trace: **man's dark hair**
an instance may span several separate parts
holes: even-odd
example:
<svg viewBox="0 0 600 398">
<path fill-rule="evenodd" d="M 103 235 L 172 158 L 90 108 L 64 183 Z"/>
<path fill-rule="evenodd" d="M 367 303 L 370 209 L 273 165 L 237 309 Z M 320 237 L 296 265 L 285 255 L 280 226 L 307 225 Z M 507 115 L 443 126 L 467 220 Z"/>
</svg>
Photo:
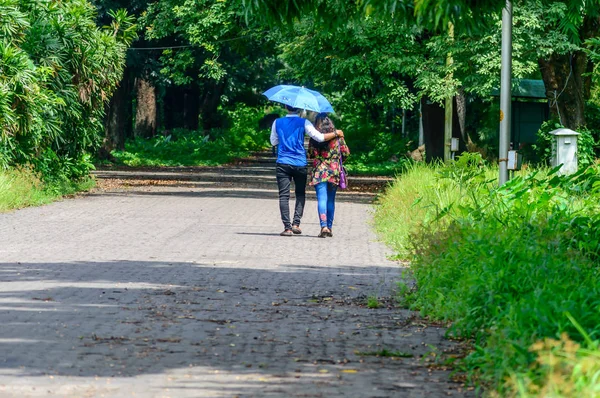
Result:
<svg viewBox="0 0 600 398">
<path fill-rule="evenodd" d="M 299 110 L 300 109 L 287 105 L 285 105 L 286 110 L 287 110 L 291 112 L 298 112 Z"/>
</svg>

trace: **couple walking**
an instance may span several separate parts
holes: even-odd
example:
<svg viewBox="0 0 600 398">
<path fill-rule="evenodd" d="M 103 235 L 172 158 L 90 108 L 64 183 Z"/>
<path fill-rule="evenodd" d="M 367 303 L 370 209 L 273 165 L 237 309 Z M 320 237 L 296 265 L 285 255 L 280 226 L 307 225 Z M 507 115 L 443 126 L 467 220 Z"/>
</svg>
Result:
<svg viewBox="0 0 600 398">
<path fill-rule="evenodd" d="M 324 238 L 333 236 L 332 231 L 335 209 L 335 197 L 340 181 L 341 160 L 349 154 L 349 150 L 344 140 L 342 131 L 336 130 L 333 123 L 325 113 L 320 113 L 316 116 L 314 124 L 310 121 L 299 116 L 299 109 L 286 105 L 287 115 L 274 121 L 271 132 L 270 140 L 272 145 L 278 147 L 277 156 L 276 176 L 279 190 L 279 204 L 284 230 L 280 235 L 289 236 L 302 233 L 300 225 L 304 210 L 306 185 L 308 176 L 307 167 L 307 157 L 304 145 L 304 138 L 306 134 L 310 137 L 309 156 L 313 161 L 313 167 L 310 185 L 314 186 L 316 191 L 318 204 L 318 212 L 321 230 L 318 236 Z M 290 219 L 289 199 L 292 179 L 294 181 L 296 200 L 293 220 Z"/>
</svg>

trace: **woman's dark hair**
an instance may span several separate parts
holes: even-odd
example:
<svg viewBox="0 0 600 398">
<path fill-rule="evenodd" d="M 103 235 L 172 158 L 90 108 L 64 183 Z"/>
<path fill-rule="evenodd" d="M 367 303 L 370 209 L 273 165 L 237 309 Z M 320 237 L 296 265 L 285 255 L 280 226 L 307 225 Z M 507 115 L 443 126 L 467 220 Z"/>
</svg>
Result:
<svg viewBox="0 0 600 398">
<path fill-rule="evenodd" d="M 326 113 L 319 113 L 315 119 L 315 128 L 320 132 L 324 134 L 331 133 L 336 131 L 335 127 L 333 123 Z M 325 149 L 328 145 L 327 141 L 322 142 L 318 142 L 311 138 L 310 142 L 312 146 L 318 149 Z"/>
<path fill-rule="evenodd" d="M 298 112 L 299 110 L 299 109 L 286 104 L 285 106 L 286 110 L 290 111 L 291 112 Z"/>
</svg>

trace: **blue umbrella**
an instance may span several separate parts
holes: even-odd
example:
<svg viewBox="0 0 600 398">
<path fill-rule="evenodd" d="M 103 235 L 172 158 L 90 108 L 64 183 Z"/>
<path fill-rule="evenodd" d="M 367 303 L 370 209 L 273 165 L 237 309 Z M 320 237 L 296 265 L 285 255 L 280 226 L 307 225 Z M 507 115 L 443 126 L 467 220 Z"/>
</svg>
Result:
<svg viewBox="0 0 600 398">
<path fill-rule="evenodd" d="M 316 91 L 293 85 L 279 85 L 274 87 L 273 87 L 263 93 L 268 99 L 277 102 L 296 108 L 309 110 L 317 112 L 325 112 L 330 113 L 335 112 L 327 99 L 323 95 Z"/>
</svg>

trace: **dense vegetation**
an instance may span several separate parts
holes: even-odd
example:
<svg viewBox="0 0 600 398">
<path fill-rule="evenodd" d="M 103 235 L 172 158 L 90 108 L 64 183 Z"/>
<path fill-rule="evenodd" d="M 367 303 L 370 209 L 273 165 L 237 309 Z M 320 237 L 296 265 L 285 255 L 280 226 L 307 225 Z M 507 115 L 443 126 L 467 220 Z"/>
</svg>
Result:
<svg viewBox="0 0 600 398">
<path fill-rule="evenodd" d="M 448 97 L 455 96 L 457 119 L 453 134 L 461 139 L 463 149 L 476 150 L 493 159 L 497 151 L 497 110 L 489 93 L 499 84 L 500 3 L 491 1 L 471 12 L 460 13 L 440 1 L 421 3 L 366 0 L 362 6 L 336 0 L 313 0 L 282 7 L 268 1 L 94 0 L 95 9 L 85 0 L 54 2 L 4 0 L 3 44 L 19 53 L 6 56 L 4 62 L 16 63 L 14 68 L 3 68 L 8 95 L 3 100 L 4 132 L 0 157 L 3 165 L 30 164 L 45 174 L 74 178 L 88 174 L 91 155 L 136 164 L 200 164 L 222 162 L 267 145 L 266 139 L 240 139 L 241 130 L 254 137 L 269 135 L 261 117 L 273 110 L 260 92 L 281 82 L 307 85 L 325 93 L 335 105 L 338 126 L 348 132 L 355 170 L 369 170 L 375 163 L 394 173 L 394 162 L 418 145 L 419 106 L 428 121 Z M 514 78 L 544 78 L 551 101 L 550 111 L 559 123 L 575 129 L 587 124 L 594 141 L 600 137 L 594 121 L 598 120 L 597 61 L 598 7 L 588 1 L 579 10 L 571 2 L 527 0 L 515 6 Z M 440 158 L 444 148 L 434 128 L 425 123 L 424 134 L 429 160 Z M 183 151 L 185 156 L 177 162 L 165 155 Z M 29 89 L 17 100 L 20 83 Z M 238 107 L 251 108 L 251 121 Z M 121 8 L 137 18 L 137 30 L 132 25 L 132 20 Z M 563 77 L 562 70 L 569 70 L 570 61 L 572 78 Z M 19 70 L 23 72 L 17 81 L 11 77 Z M 163 162 L 154 153 L 164 151 Z M 56 24 L 64 16 L 64 27 Z"/>
<path fill-rule="evenodd" d="M 121 77 L 126 49 L 134 37 L 131 20 L 124 12 L 114 13 L 112 26 L 101 29 L 96 26 L 95 10 L 86 0 L 72 0 L 60 2 L 12 0 L 3 0 L 0 4 L 0 30 L 2 34 L 0 45 L 0 167 L 5 168 L 16 165 L 31 165 L 46 178 L 68 180 L 86 177 L 91 167 L 91 155 L 101 145 L 104 107 Z"/>
<path fill-rule="evenodd" d="M 349 132 L 348 142 L 358 156 L 351 159 L 359 169 L 368 170 L 370 164 L 379 163 L 392 172 L 396 169 L 391 163 L 417 147 L 420 106 L 426 121 L 440 117 L 440 104 L 455 95 L 456 119 L 453 134 L 461 139 L 461 148 L 479 151 L 491 159 L 496 158 L 498 137 L 497 108 L 490 93 L 499 85 L 500 57 L 500 16 L 497 2 L 490 1 L 487 7 L 478 7 L 475 14 L 455 14 L 454 8 L 433 7 L 442 1 L 422 3 L 383 1 L 365 1 L 362 6 L 336 0 L 306 1 L 283 6 L 267 1 L 231 1 L 137 0 L 132 2 L 95 0 L 103 16 L 110 7 L 126 7 L 140 18 L 140 38 L 129 53 L 122 88 L 113 99 L 106 129 L 106 150 L 125 149 L 127 140 L 138 140 L 137 144 L 128 144 L 126 158 L 144 162 L 147 147 L 138 141 L 164 134 L 172 145 L 188 131 L 187 141 L 229 139 L 227 132 L 240 121 L 233 110 L 241 103 L 265 113 L 267 102 L 259 93 L 278 83 L 292 83 L 316 88 L 330 98 L 334 106 L 339 127 Z M 596 37 L 600 29 L 594 22 L 599 8 L 587 2 L 577 11 L 571 2 L 527 0 L 515 6 L 513 77 L 544 79 L 551 104 L 549 111 L 556 122 L 573 129 L 587 124 L 594 139 L 598 140 L 600 133 L 593 123 L 598 113 L 593 89 Z M 439 159 L 444 151 L 437 127 L 424 123 L 424 136 L 429 160 Z M 536 148 L 529 148 L 530 160 L 538 160 Z M 571 63 L 573 79 L 562 76 Z M 456 22 L 453 29 L 447 29 L 444 20 Z M 155 163 L 155 157 L 148 152 L 148 162 Z M 214 147 L 207 144 L 207 154 Z"/>
<path fill-rule="evenodd" d="M 121 77 L 127 48 L 135 37 L 135 30 L 130 17 L 123 11 L 111 13 L 111 25 L 104 28 L 97 28 L 95 8 L 85 0 L 72 0 L 57 2 L 38 0 L 1 0 L 0 5 L 0 143 L 0 176 L 3 193 L 0 208 L 5 209 L 40 203 L 89 185 L 89 172 L 93 166 L 92 156 L 102 144 L 104 109 Z"/>
<path fill-rule="evenodd" d="M 447 166 L 411 168 L 385 195 L 376 215 L 378 229 L 401 256 L 412 260 L 410 270 L 416 281 L 416 287 L 403 286 L 403 300 L 409 306 L 434 319 L 451 321 L 450 334 L 472 340 L 473 351 L 463 364 L 475 380 L 498 390 L 502 396 L 571 396 L 592 397 L 598 394 L 597 378 L 600 373 L 600 353 L 598 349 L 600 338 L 600 273 L 600 167 L 592 166 L 571 176 L 556 176 L 556 170 L 524 172 L 499 189 L 489 176 L 496 171 L 482 165 L 481 156 L 464 154 L 458 161 Z"/>
</svg>

